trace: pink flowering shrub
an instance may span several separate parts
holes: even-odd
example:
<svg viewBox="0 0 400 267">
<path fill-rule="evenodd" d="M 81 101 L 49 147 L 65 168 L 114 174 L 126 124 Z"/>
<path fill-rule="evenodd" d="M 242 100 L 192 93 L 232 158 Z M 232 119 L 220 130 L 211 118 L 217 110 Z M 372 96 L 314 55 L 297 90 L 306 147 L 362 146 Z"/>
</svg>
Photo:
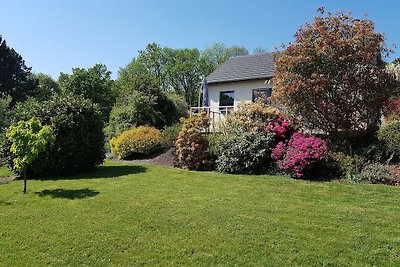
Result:
<svg viewBox="0 0 400 267">
<path fill-rule="evenodd" d="M 326 141 L 314 136 L 310 135 L 306 135 L 296 131 L 288 142 L 279 142 L 273 150 L 271 155 L 273 159 L 277 160 L 278 167 L 284 170 L 292 173 L 295 177 L 299 178 L 304 175 L 304 171 L 314 163 L 323 159 L 324 159 L 327 153 L 327 145 Z"/>
<path fill-rule="evenodd" d="M 279 115 L 276 115 L 271 119 L 267 121 L 264 131 L 268 133 L 270 132 L 274 133 L 276 139 L 282 139 L 286 140 L 290 138 L 293 133 L 295 129 L 293 124 L 289 119 L 282 115 L 278 114 Z"/>
</svg>

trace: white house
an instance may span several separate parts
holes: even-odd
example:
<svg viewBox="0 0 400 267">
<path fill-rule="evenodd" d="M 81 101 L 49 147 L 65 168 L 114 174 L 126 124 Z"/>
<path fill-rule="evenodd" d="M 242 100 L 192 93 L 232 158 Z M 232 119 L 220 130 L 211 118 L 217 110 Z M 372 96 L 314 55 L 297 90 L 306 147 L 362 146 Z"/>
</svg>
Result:
<svg viewBox="0 0 400 267">
<path fill-rule="evenodd" d="M 272 53 L 263 53 L 254 55 L 233 57 L 222 64 L 206 78 L 208 85 L 208 97 L 205 107 L 192 107 L 192 112 L 201 109 L 208 111 L 211 117 L 215 117 L 215 119 L 219 119 L 237 108 L 239 103 L 243 101 L 248 102 L 253 102 L 262 97 L 266 98 L 272 94 L 272 86 L 269 82 L 273 75 L 275 68 L 274 60 Z"/>
</svg>

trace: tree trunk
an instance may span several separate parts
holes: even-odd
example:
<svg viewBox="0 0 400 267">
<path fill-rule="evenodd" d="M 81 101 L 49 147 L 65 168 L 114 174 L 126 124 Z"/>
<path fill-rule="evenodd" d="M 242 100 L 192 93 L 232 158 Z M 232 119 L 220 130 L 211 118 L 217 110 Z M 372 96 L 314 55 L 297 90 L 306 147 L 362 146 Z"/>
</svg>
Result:
<svg viewBox="0 0 400 267">
<path fill-rule="evenodd" d="M 23 192 L 25 195 L 26 191 L 27 177 L 27 167 L 24 167 L 23 173 L 24 179 Z"/>
</svg>

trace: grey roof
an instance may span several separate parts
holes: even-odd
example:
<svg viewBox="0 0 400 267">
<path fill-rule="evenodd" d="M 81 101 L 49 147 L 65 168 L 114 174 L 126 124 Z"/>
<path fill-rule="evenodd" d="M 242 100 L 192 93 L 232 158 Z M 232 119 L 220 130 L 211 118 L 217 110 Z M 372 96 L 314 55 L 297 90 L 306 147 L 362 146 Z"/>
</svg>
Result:
<svg viewBox="0 0 400 267">
<path fill-rule="evenodd" d="M 227 82 L 248 80 L 259 79 L 266 79 L 272 77 L 275 69 L 274 59 L 272 53 L 263 53 L 254 55 L 233 57 L 229 59 L 224 63 L 222 64 L 213 72 L 207 77 L 207 81 L 209 84 L 216 83 L 220 83 Z"/>
</svg>

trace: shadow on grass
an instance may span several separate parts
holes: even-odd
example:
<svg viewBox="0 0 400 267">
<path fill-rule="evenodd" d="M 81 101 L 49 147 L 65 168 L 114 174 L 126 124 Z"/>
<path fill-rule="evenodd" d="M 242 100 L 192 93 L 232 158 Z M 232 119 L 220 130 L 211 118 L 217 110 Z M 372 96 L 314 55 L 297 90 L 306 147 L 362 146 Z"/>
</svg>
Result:
<svg viewBox="0 0 400 267">
<path fill-rule="evenodd" d="M 143 166 L 133 165 L 123 165 L 121 166 L 100 166 L 96 168 L 92 171 L 88 171 L 74 174 L 66 176 L 53 177 L 39 178 L 36 180 L 49 180 L 82 179 L 93 179 L 110 178 L 114 178 L 126 175 L 142 173 L 147 171 L 147 167 Z"/>
<path fill-rule="evenodd" d="M 64 189 L 60 189 L 48 190 L 44 190 L 39 192 L 35 192 L 35 194 L 39 195 L 41 197 L 51 196 L 53 198 L 77 199 L 82 199 L 96 196 L 101 193 L 87 188 L 83 189 L 78 189 L 72 190 Z"/>
</svg>

